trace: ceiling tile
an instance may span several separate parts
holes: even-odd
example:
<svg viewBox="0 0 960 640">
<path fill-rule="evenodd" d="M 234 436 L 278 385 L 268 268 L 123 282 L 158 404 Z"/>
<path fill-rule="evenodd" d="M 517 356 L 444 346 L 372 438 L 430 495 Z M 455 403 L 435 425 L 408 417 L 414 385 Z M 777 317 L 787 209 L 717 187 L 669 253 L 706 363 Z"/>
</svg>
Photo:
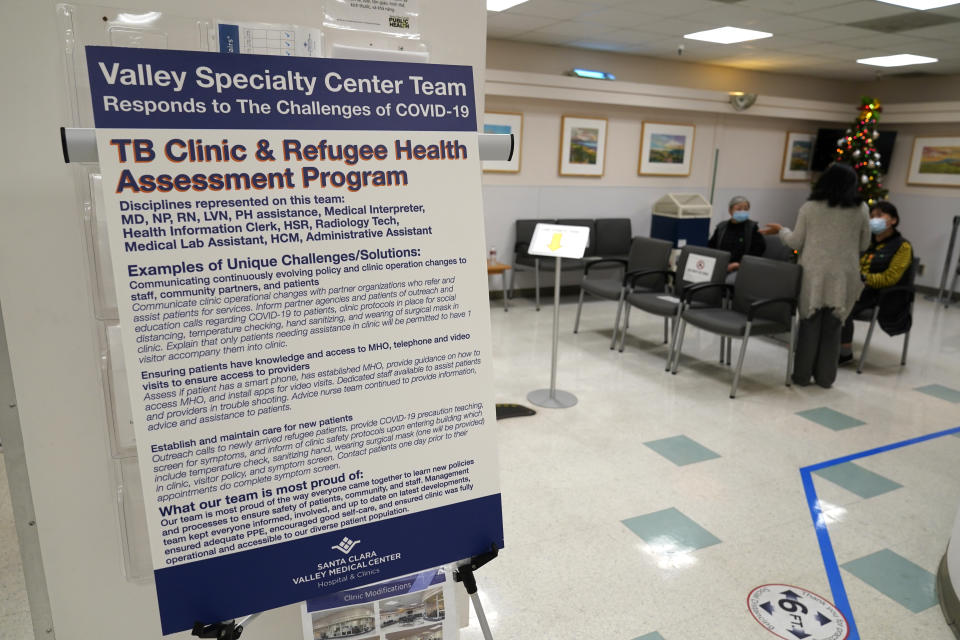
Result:
<svg viewBox="0 0 960 640">
<path fill-rule="evenodd" d="M 616 28 L 606 25 L 576 21 L 562 21 L 537 29 L 532 33 L 542 33 L 572 36 L 579 40 L 588 37 L 600 36 L 615 30 Z"/>
<path fill-rule="evenodd" d="M 664 40 L 664 33 L 648 31 L 641 31 L 634 29 L 621 29 L 605 34 L 604 39 L 615 42 L 619 42 L 627 44 L 647 46 L 655 42 L 659 42 Z M 676 44 L 676 40 L 670 39 L 675 48 Z"/>
<path fill-rule="evenodd" d="M 825 28 L 834 25 L 806 17 L 766 13 L 746 21 L 749 28 L 761 29 L 779 35 L 785 35 Z"/>
<path fill-rule="evenodd" d="M 960 4 L 928 11 L 928 13 L 932 13 L 936 14 L 949 16 L 956 17 L 960 18 Z"/>
<path fill-rule="evenodd" d="M 741 43 L 738 46 L 745 49 L 763 52 L 776 51 L 782 51 L 788 49 L 795 49 L 799 50 L 805 47 L 811 48 L 820 44 L 810 40 L 789 36 L 781 36 L 777 35 L 773 37 Z"/>
<path fill-rule="evenodd" d="M 867 37 L 882 38 L 882 34 L 852 27 L 842 26 L 834 26 L 825 28 L 800 32 L 795 34 L 797 37 L 806 38 L 820 42 L 831 42 L 839 44 L 843 44 L 847 39 Z"/>
<path fill-rule="evenodd" d="M 960 18 L 917 11 L 883 18 L 860 21 L 860 22 L 849 23 L 849 26 L 887 33 L 899 33 L 923 28 L 954 24 L 960 22 Z"/>
<path fill-rule="evenodd" d="M 692 14 L 697 12 L 709 10 L 718 7 L 717 3 L 706 0 L 671 0 L 667 1 L 653 0 L 644 0 L 642 3 L 643 9 L 648 12 L 664 16 L 678 16 Z M 641 4 L 635 0 L 630 4 Z"/>
<path fill-rule="evenodd" d="M 775 12 L 792 14 L 806 12 L 823 7 L 830 7 L 843 4 L 843 0 L 742 0 L 741 6 L 751 7 Z"/>
<path fill-rule="evenodd" d="M 843 43 L 855 47 L 866 47 L 886 49 L 900 49 L 919 43 L 919 39 L 896 34 L 885 34 L 881 36 L 856 37 L 848 39 Z"/>
<path fill-rule="evenodd" d="M 546 33 L 542 33 L 537 31 L 532 31 L 523 34 L 520 36 L 507 38 L 511 40 L 540 44 L 553 45 L 568 45 L 577 38 L 567 35 Z"/>
<path fill-rule="evenodd" d="M 578 16 L 588 11 L 584 5 L 564 0 L 530 0 L 500 13 L 510 15 L 527 15 L 551 18 L 555 20 L 567 20 Z"/>
<path fill-rule="evenodd" d="M 654 14 L 644 11 L 640 8 L 626 7 L 612 7 L 583 14 L 577 19 L 583 21 L 614 26 L 623 29 L 650 23 L 663 18 Z"/>
<path fill-rule="evenodd" d="M 644 26 L 644 30 L 649 31 L 655 31 L 661 33 L 664 38 L 681 38 L 686 34 L 708 29 L 713 28 L 715 25 L 684 18 L 667 18 Z"/>
<path fill-rule="evenodd" d="M 497 13 L 490 12 L 487 16 L 488 31 L 496 30 L 500 32 L 507 31 L 518 33 L 529 31 L 556 23 L 558 20 L 551 18 L 532 16 Z"/>
<path fill-rule="evenodd" d="M 749 21 L 755 21 L 761 17 L 773 18 L 776 14 L 738 5 L 715 5 L 714 8 L 698 11 L 689 17 L 695 17 L 697 21 L 711 23 L 718 27 L 725 26 L 743 27 Z"/>
<path fill-rule="evenodd" d="M 820 20 L 842 24 L 892 16 L 911 12 L 911 10 L 903 7 L 873 0 L 857 0 L 857 1 L 829 7 L 823 7 L 815 11 L 805 12 L 803 15 Z"/>
<path fill-rule="evenodd" d="M 949 40 L 955 42 L 960 41 L 960 23 L 950 24 L 911 30 L 900 32 L 900 35 L 924 39 L 932 38 L 942 40 Z M 956 46 L 960 47 L 960 43 Z"/>
</svg>

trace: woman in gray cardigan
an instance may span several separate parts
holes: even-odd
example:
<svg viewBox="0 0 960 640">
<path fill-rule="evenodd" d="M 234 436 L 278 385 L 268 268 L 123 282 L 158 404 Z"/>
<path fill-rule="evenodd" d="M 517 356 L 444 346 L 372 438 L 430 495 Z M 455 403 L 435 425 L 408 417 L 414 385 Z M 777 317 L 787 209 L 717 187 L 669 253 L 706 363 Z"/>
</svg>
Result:
<svg viewBox="0 0 960 640">
<path fill-rule="evenodd" d="M 839 356 L 841 327 L 863 288 L 859 265 L 859 256 L 869 245 L 871 237 L 868 209 L 858 196 L 858 174 L 848 165 L 835 163 L 828 168 L 816 183 L 806 203 L 800 208 L 795 231 L 775 223 L 767 225 L 761 232 L 765 234 L 778 233 L 784 244 L 799 251 L 799 263 L 803 268 L 799 306 L 800 322 L 792 381 L 801 386 L 809 385 L 811 376 L 818 385 L 828 389 L 836 378 Z"/>
</svg>

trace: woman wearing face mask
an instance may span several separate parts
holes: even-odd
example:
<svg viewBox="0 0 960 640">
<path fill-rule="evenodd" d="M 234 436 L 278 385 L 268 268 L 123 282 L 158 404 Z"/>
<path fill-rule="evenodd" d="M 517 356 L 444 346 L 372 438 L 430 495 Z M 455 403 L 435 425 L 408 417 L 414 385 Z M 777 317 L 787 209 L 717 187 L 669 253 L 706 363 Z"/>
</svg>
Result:
<svg viewBox="0 0 960 640">
<path fill-rule="evenodd" d="M 870 214 L 870 226 L 872 234 L 872 242 L 859 261 L 865 287 L 843 326 L 839 362 L 843 364 L 852 360 L 852 341 L 854 330 L 853 318 L 863 310 L 877 306 L 880 301 L 879 290 L 897 285 L 910 267 L 913 257 L 911 245 L 897 230 L 900 220 L 897 208 L 891 202 L 881 201 L 875 205 Z M 908 331 L 912 320 L 909 314 L 909 294 L 902 295 L 884 297 L 878 320 L 882 329 L 892 336 Z"/>
<path fill-rule="evenodd" d="M 785 245 L 799 251 L 798 263 L 803 267 L 799 304 L 800 320 L 794 360 L 793 382 L 801 386 L 809 385 L 811 376 L 818 385 L 828 389 L 835 380 L 838 367 L 842 325 L 863 289 L 857 257 L 869 246 L 871 237 L 868 210 L 858 194 L 858 175 L 849 165 L 834 163 L 818 179 L 806 203 L 800 208 L 795 231 L 774 223 L 766 225 L 762 231 L 766 234 L 778 233 Z"/>
<path fill-rule="evenodd" d="M 750 204 L 746 197 L 736 196 L 730 200 L 728 207 L 730 218 L 718 224 L 707 245 L 712 248 L 729 251 L 731 256 L 727 269 L 728 273 L 727 284 L 733 284 L 742 259 L 744 255 L 750 255 L 761 256 L 765 249 L 765 240 L 759 232 L 757 223 L 749 219 Z"/>
</svg>

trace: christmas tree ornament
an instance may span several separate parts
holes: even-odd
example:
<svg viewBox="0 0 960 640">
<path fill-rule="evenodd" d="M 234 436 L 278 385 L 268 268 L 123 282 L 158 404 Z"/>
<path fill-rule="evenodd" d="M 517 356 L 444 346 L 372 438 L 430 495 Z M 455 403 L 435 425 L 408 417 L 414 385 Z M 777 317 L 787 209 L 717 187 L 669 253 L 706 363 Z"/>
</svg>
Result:
<svg viewBox="0 0 960 640">
<path fill-rule="evenodd" d="M 869 181 L 869 179 L 867 175 L 861 175 L 860 178 L 861 183 L 863 184 L 867 184 Z"/>
<path fill-rule="evenodd" d="M 870 97 L 862 97 L 853 126 L 846 129 L 843 136 L 837 140 L 835 161 L 845 163 L 852 167 L 858 176 L 858 193 L 865 202 L 871 203 L 883 200 L 888 191 L 882 188 L 880 171 L 882 166 L 881 155 L 877 150 L 875 141 L 880 137 L 877 129 L 879 114 L 883 111 L 880 102 Z"/>
<path fill-rule="evenodd" d="M 858 149 L 854 149 L 852 153 L 852 157 L 855 158 L 855 159 L 860 157 L 861 155 L 861 151 Z"/>
</svg>

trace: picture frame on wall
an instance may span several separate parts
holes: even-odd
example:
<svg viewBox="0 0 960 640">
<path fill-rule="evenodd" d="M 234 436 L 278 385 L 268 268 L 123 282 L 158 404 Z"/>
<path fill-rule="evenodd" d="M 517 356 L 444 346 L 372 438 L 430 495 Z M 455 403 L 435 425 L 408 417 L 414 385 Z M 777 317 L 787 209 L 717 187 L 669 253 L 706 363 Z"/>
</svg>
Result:
<svg viewBox="0 0 960 640">
<path fill-rule="evenodd" d="M 812 177 L 811 168 L 815 135 L 811 133 L 793 132 L 787 132 L 781 171 L 781 181 L 788 182 L 794 181 L 801 182 L 809 182 Z"/>
<path fill-rule="evenodd" d="M 483 161 L 482 166 L 484 172 L 519 173 L 521 169 L 521 161 L 523 118 L 522 113 L 497 112 L 485 112 L 483 122 L 483 133 L 498 134 L 514 134 L 514 151 L 512 159 L 508 161 Z"/>
<path fill-rule="evenodd" d="M 907 177 L 907 184 L 921 186 L 960 187 L 960 137 L 916 137 L 914 141 Z"/>
<path fill-rule="evenodd" d="M 642 122 L 640 155 L 637 175 L 674 176 L 690 176 L 694 147 L 695 125 Z"/>
<path fill-rule="evenodd" d="M 602 177 L 604 173 L 607 125 L 607 118 L 591 118 L 562 115 L 560 146 L 559 175 L 566 176 Z"/>
</svg>

